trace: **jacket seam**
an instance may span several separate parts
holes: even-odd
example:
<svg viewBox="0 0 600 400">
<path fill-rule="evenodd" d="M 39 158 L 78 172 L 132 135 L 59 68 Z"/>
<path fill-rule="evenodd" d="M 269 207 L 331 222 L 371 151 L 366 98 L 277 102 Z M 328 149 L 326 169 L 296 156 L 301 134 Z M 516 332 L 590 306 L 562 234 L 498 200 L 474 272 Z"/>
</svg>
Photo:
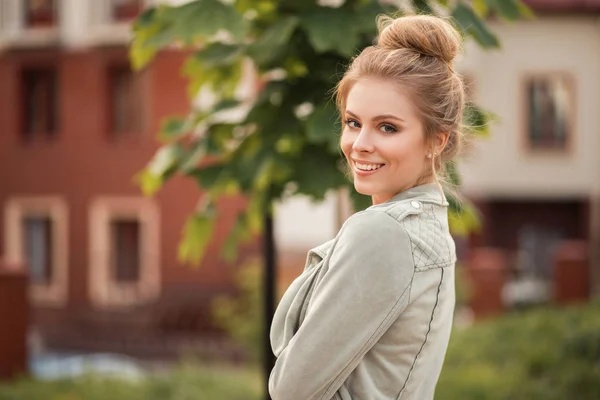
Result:
<svg viewBox="0 0 600 400">
<path fill-rule="evenodd" d="M 407 386 L 420 355 L 422 352 L 428 340 L 429 334 L 431 331 L 432 325 L 433 319 L 434 321 L 435 312 L 439 303 L 440 292 L 444 277 L 444 269 L 441 269 L 441 276 L 436 296 L 436 301 L 432 310 L 431 316 L 428 328 L 426 335 L 421 347 L 416 355 L 403 386 L 398 394 L 397 399 L 400 399 Z"/>
<path fill-rule="evenodd" d="M 439 220 L 432 207 L 431 212 L 435 221 L 436 221 L 439 226 L 440 229 L 443 233 L 444 229 L 444 228 L 440 220 Z M 448 258 L 450 261 L 451 263 L 452 257 L 452 253 L 448 242 L 446 239 L 445 243 L 446 243 L 447 254 Z"/>
<path fill-rule="evenodd" d="M 390 310 L 380 323 L 379 325 L 353 358 L 349 360 L 340 372 L 339 376 L 343 377 L 346 370 L 360 354 L 362 354 L 364 349 L 371 346 L 374 337 L 379 334 L 385 324 L 392 318 L 402 301 L 407 295 L 410 296 L 410 290 L 414 280 L 415 270 L 414 259 L 413 261 L 413 271 L 410 282 L 400 295 Z M 320 398 L 320 400 L 332 397 L 330 392 L 332 387 L 337 387 L 337 385 L 345 380 L 345 378 L 340 379 L 339 377 L 331 382 L 325 390 L 323 394 Z M 384 214 L 395 220 L 398 224 L 399 227 L 407 233 L 410 245 L 410 236 L 407 229 L 400 224 L 398 220 L 385 211 Z M 332 250 L 326 257 L 330 257 L 333 252 Z M 337 240 L 332 247 L 331 250 L 336 246 Z M 334 396 L 338 389 L 335 389 Z M 410 213 L 410 210 L 406 211 Z"/>
</svg>

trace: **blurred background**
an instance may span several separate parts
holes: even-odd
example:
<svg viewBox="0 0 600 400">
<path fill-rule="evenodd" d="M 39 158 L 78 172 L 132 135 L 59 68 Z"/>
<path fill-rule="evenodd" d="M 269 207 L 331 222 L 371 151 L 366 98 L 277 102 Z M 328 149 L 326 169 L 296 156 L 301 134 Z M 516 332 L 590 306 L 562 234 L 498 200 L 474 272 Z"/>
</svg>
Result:
<svg viewBox="0 0 600 400">
<path fill-rule="evenodd" d="M 180 72 L 188 52 L 173 47 L 162 51 L 141 73 L 131 70 L 129 58 L 132 22 L 144 9 L 162 3 L 178 5 L 186 1 L 65 0 L 0 0 L 0 380 L 0 399 L 108 399 L 107 378 L 112 399 L 264 399 L 260 362 L 262 351 L 262 269 L 260 237 L 242 246 L 235 266 L 224 261 L 217 253 L 245 200 L 236 196 L 219 199 L 219 217 L 200 267 L 183 263 L 177 255 L 183 226 L 200 197 L 194 181 L 173 177 L 155 197 L 144 196 L 133 179 L 160 147 L 156 137 L 165 116 L 184 113 L 189 109 L 186 81 Z M 435 399 L 600 399 L 600 276 L 600 5 L 597 0 L 526 0 L 537 17 L 510 22 L 491 17 L 484 22 L 497 35 L 501 48 L 492 52 L 468 40 L 457 67 L 468 85 L 468 97 L 495 115 L 488 136 L 476 140 L 468 157 L 460 165 L 462 192 L 478 209 L 481 228 L 455 237 L 459 255 L 458 301 L 453 337 Z M 332 238 L 351 212 L 346 191 L 331 191 L 321 203 L 299 195 L 276 204 L 274 234 L 277 245 L 277 291 L 279 295 L 303 269 L 307 250 Z M 243 83 L 249 97 L 261 89 L 250 73 Z"/>
</svg>

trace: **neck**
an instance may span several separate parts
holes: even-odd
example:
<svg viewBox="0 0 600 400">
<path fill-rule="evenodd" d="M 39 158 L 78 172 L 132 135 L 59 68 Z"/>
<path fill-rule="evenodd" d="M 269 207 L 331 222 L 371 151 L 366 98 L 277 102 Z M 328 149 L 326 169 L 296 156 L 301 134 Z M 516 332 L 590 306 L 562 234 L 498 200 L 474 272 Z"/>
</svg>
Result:
<svg viewBox="0 0 600 400">
<path fill-rule="evenodd" d="M 385 202 L 391 199 L 397 195 L 405 191 L 419 186 L 434 183 L 436 182 L 432 179 L 424 180 L 417 182 L 411 186 L 406 187 L 394 193 L 384 193 L 380 194 L 372 195 L 372 204 L 377 205 Z"/>
</svg>

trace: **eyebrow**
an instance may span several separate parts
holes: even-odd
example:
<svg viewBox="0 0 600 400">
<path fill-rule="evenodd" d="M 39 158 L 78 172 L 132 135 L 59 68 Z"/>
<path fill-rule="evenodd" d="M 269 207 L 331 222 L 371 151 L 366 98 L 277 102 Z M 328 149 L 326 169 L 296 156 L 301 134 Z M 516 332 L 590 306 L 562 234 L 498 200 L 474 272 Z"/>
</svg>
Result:
<svg viewBox="0 0 600 400">
<path fill-rule="evenodd" d="M 398 117 L 391 114 L 382 114 L 384 115 L 379 115 L 373 118 L 374 121 L 382 120 L 387 119 L 393 119 L 397 120 L 401 122 L 405 122 L 404 121 L 403 119 Z M 356 118 L 358 118 L 358 116 L 356 114 L 349 110 L 346 110 L 346 113 Z"/>
</svg>

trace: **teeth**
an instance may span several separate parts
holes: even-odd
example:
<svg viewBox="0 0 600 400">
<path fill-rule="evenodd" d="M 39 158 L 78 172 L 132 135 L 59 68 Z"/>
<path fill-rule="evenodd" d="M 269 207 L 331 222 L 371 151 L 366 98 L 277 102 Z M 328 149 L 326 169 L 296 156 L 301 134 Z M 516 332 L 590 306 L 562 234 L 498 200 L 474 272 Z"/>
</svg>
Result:
<svg viewBox="0 0 600 400">
<path fill-rule="evenodd" d="M 361 170 L 368 171 L 374 170 L 378 169 L 384 165 L 385 164 L 379 164 L 375 165 L 371 164 L 363 164 L 355 163 L 356 167 Z"/>
</svg>

